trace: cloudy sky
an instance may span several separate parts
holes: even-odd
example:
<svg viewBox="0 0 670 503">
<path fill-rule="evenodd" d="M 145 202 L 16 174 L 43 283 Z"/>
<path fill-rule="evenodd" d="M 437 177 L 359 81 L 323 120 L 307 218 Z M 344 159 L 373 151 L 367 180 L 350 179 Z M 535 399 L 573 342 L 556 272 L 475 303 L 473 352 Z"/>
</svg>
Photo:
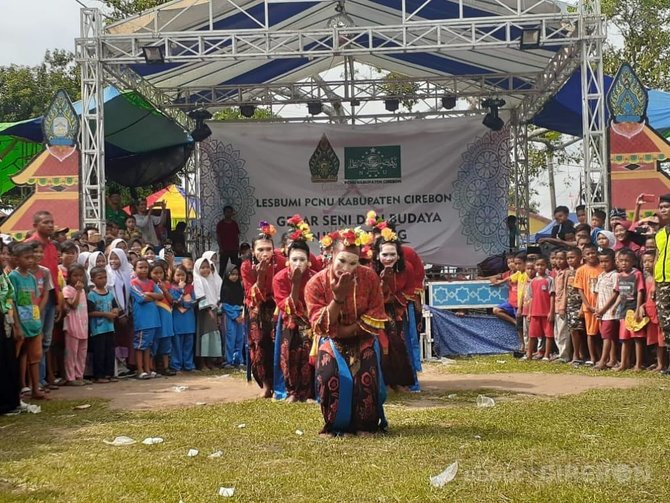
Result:
<svg viewBox="0 0 670 503">
<path fill-rule="evenodd" d="M 1 0 L 3 21 L 0 33 L 0 66 L 13 64 L 26 65 L 35 65 L 41 62 L 46 50 L 56 48 L 74 51 L 74 40 L 79 34 L 79 13 L 81 6 L 76 0 Z M 556 189 L 558 204 L 566 204 L 572 207 L 578 190 L 577 184 L 570 182 L 578 179 L 580 169 L 576 167 L 560 167 L 556 177 L 557 185 Z M 539 187 L 541 212 L 545 215 L 551 215 L 548 188 Z M 94 0 L 80 0 L 85 4 L 92 7 L 100 5 Z"/>
</svg>

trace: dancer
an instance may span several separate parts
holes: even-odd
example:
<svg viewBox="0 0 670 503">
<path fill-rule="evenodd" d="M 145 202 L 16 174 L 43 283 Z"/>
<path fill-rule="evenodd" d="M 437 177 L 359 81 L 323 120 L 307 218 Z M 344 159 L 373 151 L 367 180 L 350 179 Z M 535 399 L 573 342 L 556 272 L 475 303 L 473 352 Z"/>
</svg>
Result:
<svg viewBox="0 0 670 503">
<path fill-rule="evenodd" d="M 333 248 L 333 261 L 328 267 L 315 275 L 306 285 L 305 298 L 314 335 L 319 338 L 316 374 L 317 390 L 325 423 L 322 434 L 360 433 L 364 435 L 386 429 L 387 424 L 384 413 L 385 388 L 381 371 L 379 347 L 376 337 L 380 335 L 387 320 L 379 278 L 371 269 L 359 266 L 360 234 L 348 228 L 340 232 Z"/>
<path fill-rule="evenodd" d="M 414 292 L 415 277 L 411 266 L 404 261 L 403 252 L 396 235 L 389 227 L 383 229 L 374 246 L 374 257 L 373 268 L 380 277 L 385 309 L 388 320 L 385 324 L 384 332 L 380 340 L 382 347 L 382 366 L 385 383 L 397 391 L 399 386 L 413 386 L 417 381 L 408 350 L 406 327 L 404 321 L 407 315 L 408 303 L 413 298 Z"/>
<path fill-rule="evenodd" d="M 310 253 L 307 241 L 313 240 L 313 236 L 308 226 L 298 214 L 288 221 L 293 230 L 289 235 L 290 244 L 287 249 L 288 266 L 275 275 L 273 281 L 273 292 L 279 314 L 275 337 L 275 367 L 279 367 L 285 384 L 289 402 L 303 401 L 313 397 L 313 369 L 309 362 L 312 339 L 308 316 L 304 298 L 305 287 L 308 281 L 315 273 L 311 268 Z"/>
<path fill-rule="evenodd" d="M 242 278 L 245 291 L 245 301 L 248 311 L 248 335 L 251 371 L 255 380 L 263 390 L 262 395 L 266 398 L 271 398 L 273 393 L 273 352 L 274 330 L 272 322 L 275 305 L 272 289 L 272 282 L 278 268 L 274 256 L 274 247 L 272 238 L 276 233 L 275 227 L 262 220 L 259 228 L 260 234 L 255 237 L 252 242 L 252 259 L 244 262 L 241 267 Z"/>
</svg>

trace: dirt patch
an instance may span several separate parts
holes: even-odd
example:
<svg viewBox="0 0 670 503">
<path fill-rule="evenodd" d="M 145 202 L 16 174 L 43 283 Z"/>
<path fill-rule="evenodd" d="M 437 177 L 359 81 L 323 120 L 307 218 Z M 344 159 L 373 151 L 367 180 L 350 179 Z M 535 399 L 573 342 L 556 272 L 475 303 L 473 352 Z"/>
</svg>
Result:
<svg viewBox="0 0 670 503">
<path fill-rule="evenodd" d="M 110 400 L 109 408 L 128 410 L 149 410 L 195 406 L 203 403 L 210 404 L 242 401 L 258 397 L 260 390 L 255 382 L 249 383 L 245 380 L 225 374 L 217 375 L 209 375 L 193 374 L 142 381 L 135 379 L 122 379 L 118 383 L 96 384 L 79 387 L 63 387 L 51 393 L 52 399 L 75 400 L 80 401 L 93 398 Z"/>
<path fill-rule="evenodd" d="M 578 374 L 522 373 L 470 374 L 445 374 L 427 368 L 420 376 L 421 387 L 427 391 L 442 392 L 451 392 L 484 389 L 489 389 L 527 394 L 549 396 L 557 396 L 577 394 L 594 389 L 628 389 L 645 383 L 643 379 L 578 375 Z"/>
</svg>

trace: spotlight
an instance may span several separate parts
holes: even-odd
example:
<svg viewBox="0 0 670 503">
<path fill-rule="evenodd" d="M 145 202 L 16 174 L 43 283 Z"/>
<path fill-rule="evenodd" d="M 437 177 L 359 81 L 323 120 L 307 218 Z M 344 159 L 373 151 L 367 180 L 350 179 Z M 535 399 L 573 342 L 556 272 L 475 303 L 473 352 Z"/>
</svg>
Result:
<svg viewBox="0 0 670 503">
<path fill-rule="evenodd" d="M 165 62 L 163 52 L 163 48 L 160 46 L 146 46 L 142 48 L 143 54 L 146 64 L 161 64 Z"/>
<path fill-rule="evenodd" d="M 327 28 L 336 28 L 340 29 L 343 28 L 354 27 L 355 25 L 354 21 L 346 12 L 344 4 L 344 1 L 338 1 L 335 8 L 336 14 L 331 17 L 327 22 Z"/>
<path fill-rule="evenodd" d="M 198 110 L 194 110 L 188 113 L 189 117 L 193 119 L 196 123 L 195 128 L 191 132 L 191 136 L 195 142 L 202 142 L 213 133 L 205 121 L 212 118 L 212 114 L 208 111 L 204 109 L 200 109 Z"/>
<path fill-rule="evenodd" d="M 256 108 L 254 105 L 250 104 L 243 104 L 239 107 L 240 113 L 243 117 L 250 118 L 254 115 Z"/>
<path fill-rule="evenodd" d="M 321 113 L 322 113 L 322 103 L 319 101 L 312 101 L 314 102 L 309 102 L 307 103 L 308 109 L 309 114 L 313 115 L 317 115 Z"/>
<path fill-rule="evenodd" d="M 538 49 L 540 46 L 540 39 L 541 33 L 540 28 L 528 28 L 522 30 L 521 36 L 520 47 L 521 50 Z"/>
<path fill-rule="evenodd" d="M 389 98 L 384 101 L 385 105 L 385 109 L 390 112 L 394 112 L 398 110 L 399 106 L 399 100 L 395 98 Z"/>
<path fill-rule="evenodd" d="M 504 121 L 499 116 L 499 108 L 505 105 L 505 101 L 501 99 L 487 99 L 482 102 L 482 106 L 491 109 L 485 116 L 482 122 L 482 124 L 494 131 L 500 131 L 504 125 Z"/>
<path fill-rule="evenodd" d="M 442 103 L 442 107 L 449 110 L 455 108 L 456 104 L 456 96 L 452 95 L 447 95 L 443 97 L 442 97 L 441 101 Z"/>
</svg>

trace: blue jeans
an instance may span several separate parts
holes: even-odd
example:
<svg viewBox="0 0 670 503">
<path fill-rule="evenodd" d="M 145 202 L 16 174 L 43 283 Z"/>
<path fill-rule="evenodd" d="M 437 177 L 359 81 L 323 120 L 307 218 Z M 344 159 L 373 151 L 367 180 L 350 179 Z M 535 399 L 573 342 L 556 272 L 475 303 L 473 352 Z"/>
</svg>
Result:
<svg viewBox="0 0 670 503">
<path fill-rule="evenodd" d="M 42 343 L 43 347 L 42 356 L 39 367 L 40 373 L 40 383 L 46 384 L 47 364 L 48 353 L 51 345 L 55 320 L 55 312 L 56 304 L 54 294 L 50 293 L 44 310 L 41 314 L 41 318 L 43 329 L 43 336 Z"/>
<path fill-rule="evenodd" d="M 244 357 L 243 353 L 246 328 L 244 323 L 241 324 L 236 322 L 235 320 L 224 314 L 225 320 L 225 363 L 231 365 L 237 366 L 243 363 Z"/>
<path fill-rule="evenodd" d="M 175 334 L 172 338 L 172 347 L 170 367 L 174 370 L 183 370 L 190 371 L 195 368 L 194 361 L 194 344 L 195 334 L 191 333 L 192 334 Z"/>
</svg>

